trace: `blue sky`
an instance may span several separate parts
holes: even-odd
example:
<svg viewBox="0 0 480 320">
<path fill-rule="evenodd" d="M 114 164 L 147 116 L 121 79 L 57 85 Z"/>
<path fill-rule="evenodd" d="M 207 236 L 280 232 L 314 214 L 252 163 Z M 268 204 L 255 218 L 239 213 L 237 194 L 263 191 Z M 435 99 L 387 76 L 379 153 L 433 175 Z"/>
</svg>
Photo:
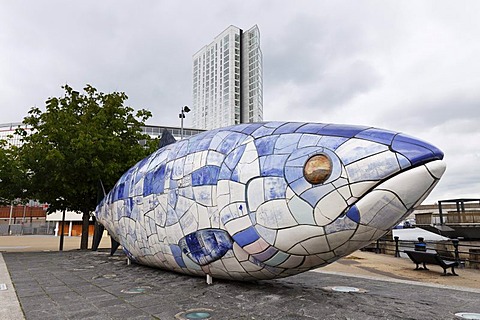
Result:
<svg viewBox="0 0 480 320">
<path fill-rule="evenodd" d="M 313 1 L 148 1 L 136 2 L 119 0 L 70 2 L 64 1 L 0 1 L 0 123 L 20 122 L 32 106 L 43 107 L 48 97 L 62 95 L 61 86 L 67 83 L 78 90 L 89 84 L 104 92 L 123 91 L 129 96 L 128 104 L 136 109 L 147 108 L 155 115 L 148 123 L 175 126 L 179 125 L 178 113 L 183 105 L 190 105 L 192 100 L 191 56 L 231 24 L 246 29 L 257 23 L 261 33 L 261 46 L 264 57 L 264 120 L 302 121 L 369 125 L 407 133 L 433 143 L 446 153 L 447 170 L 442 180 L 429 198 L 428 202 L 449 198 L 466 197 L 480 198 L 480 61 L 480 1 Z M 186 126 L 190 124 L 187 113 Z"/>
</svg>

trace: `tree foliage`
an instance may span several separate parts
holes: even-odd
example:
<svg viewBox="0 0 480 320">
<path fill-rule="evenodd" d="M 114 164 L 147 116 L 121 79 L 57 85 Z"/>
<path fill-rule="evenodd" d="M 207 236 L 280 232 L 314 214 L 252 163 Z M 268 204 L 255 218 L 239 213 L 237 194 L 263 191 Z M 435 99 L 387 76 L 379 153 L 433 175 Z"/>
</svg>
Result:
<svg viewBox="0 0 480 320">
<path fill-rule="evenodd" d="M 9 205 L 15 201 L 22 201 L 26 199 L 27 181 L 26 171 L 23 167 L 23 164 L 19 155 L 18 148 L 14 146 L 9 146 L 6 140 L 0 140 L 0 205 Z"/>
<path fill-rule="evenodd" d="M 31 172 L 31 195 L 39 200 L 50 204 L 49 211 L 62 210 L 66 209 L 83 213 L 83 221 L 81 249 L 87 249 L 88 233 L 88 220 L 98 201 L 97 196 L 99 180 L 107 187 L 111 187 L 126 170 L 150 152 L 139 144 L 140 140 L 150 140 L 149 136 L 141 133 L 141 127 L 151 115 L 150 111 L 140 110 L 135 113 L 133 108 L 123 105 L 128 98 L 124 92 L 116 92 L 105 94 L 97 91 L 94 87 L 87 85 L 82 94 L 73 90 L 69 85 L 62 87 L 65 91 L 64 97 L 49 98 L 46 102 L 46 109 L 43 113 L 39 108 L 32 108 L 24 120 L 25 124 L 31 127 L 31 133 L 23 132 L 24 143 L 21 149 L 23 159 Z"/>
</svg>

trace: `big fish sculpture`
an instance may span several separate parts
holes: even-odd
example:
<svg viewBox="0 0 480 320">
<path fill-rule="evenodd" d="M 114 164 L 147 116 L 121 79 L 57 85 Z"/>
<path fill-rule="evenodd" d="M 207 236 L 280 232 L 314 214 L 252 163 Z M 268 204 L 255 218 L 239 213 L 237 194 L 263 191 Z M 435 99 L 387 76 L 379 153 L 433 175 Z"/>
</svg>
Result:
<svg viewBox="0 0 480 320">
<path fill-rule="evenodd" d="M 326 265 L 361 248 L 382 236 L 406 216 L 427 197 L 445 171 L 442 152 L 430 144 L 402 134 L 370 127 L 312 123 L 269 122 L 242 124 L 205 132 L 163 147 L 128 170 L 98 206 L 96 212 L 97 219 L 121 245 L 130 258 L 138 263 L 193 275 L 242 280 L 282 278 Z"/>
</svg>

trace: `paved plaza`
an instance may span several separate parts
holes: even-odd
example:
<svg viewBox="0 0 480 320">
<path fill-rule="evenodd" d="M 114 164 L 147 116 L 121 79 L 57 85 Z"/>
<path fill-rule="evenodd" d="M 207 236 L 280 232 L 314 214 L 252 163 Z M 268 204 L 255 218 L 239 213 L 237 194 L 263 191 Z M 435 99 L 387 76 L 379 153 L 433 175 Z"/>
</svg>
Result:
<svg viewBox="0 0 480 320">
<path fill-rule="evenodd" d="M 75 250 L 62 252 L 14 252 L 2 253 L 26 319 L 188 319 L 187 315 L 193 319 L 210 315 L 209 319 L 355 319 L 454 319 L 457 312 L 480 312 L 480 289 L 464 288 L 453 289 L 431 284 L 413 284 L 409 281 L 384 281 L 362 276 L 348 276 L 326 272 L 309 272 L 285 279 L 253 282 L 237 282 L 214 279 L 213 285 L 207 285 L 204 278 L 191 277 L 135 264 L 127 265 L 125 256 L 119 253 L 111 257 L 106 249 L 96 252 Z M 334 292 L 332 287 L 342 290 L 352 287 L 359 288 L 360 292 Z M 13 313 L 9 313 L 11 319 L 16 319 Z"/>
</svg>

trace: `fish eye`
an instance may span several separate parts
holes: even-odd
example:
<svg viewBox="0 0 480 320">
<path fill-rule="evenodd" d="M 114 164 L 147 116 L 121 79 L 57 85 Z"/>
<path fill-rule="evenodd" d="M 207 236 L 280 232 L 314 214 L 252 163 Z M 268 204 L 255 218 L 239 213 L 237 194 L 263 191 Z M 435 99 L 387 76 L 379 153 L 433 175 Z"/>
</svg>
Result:
<svg viewBox="0 0 480 320">
<path fill-rule="evenodd" d="M 309 183 L 314 184 L 320 184 L 326 181 L 330 176 L 332 172 L 332 163 L 330 159 L 327 155 L 323 154 L 319 154 L 313 156 L 308 159 L 304 167 L 303 173 L 305 178 Z"/>
</svg>

